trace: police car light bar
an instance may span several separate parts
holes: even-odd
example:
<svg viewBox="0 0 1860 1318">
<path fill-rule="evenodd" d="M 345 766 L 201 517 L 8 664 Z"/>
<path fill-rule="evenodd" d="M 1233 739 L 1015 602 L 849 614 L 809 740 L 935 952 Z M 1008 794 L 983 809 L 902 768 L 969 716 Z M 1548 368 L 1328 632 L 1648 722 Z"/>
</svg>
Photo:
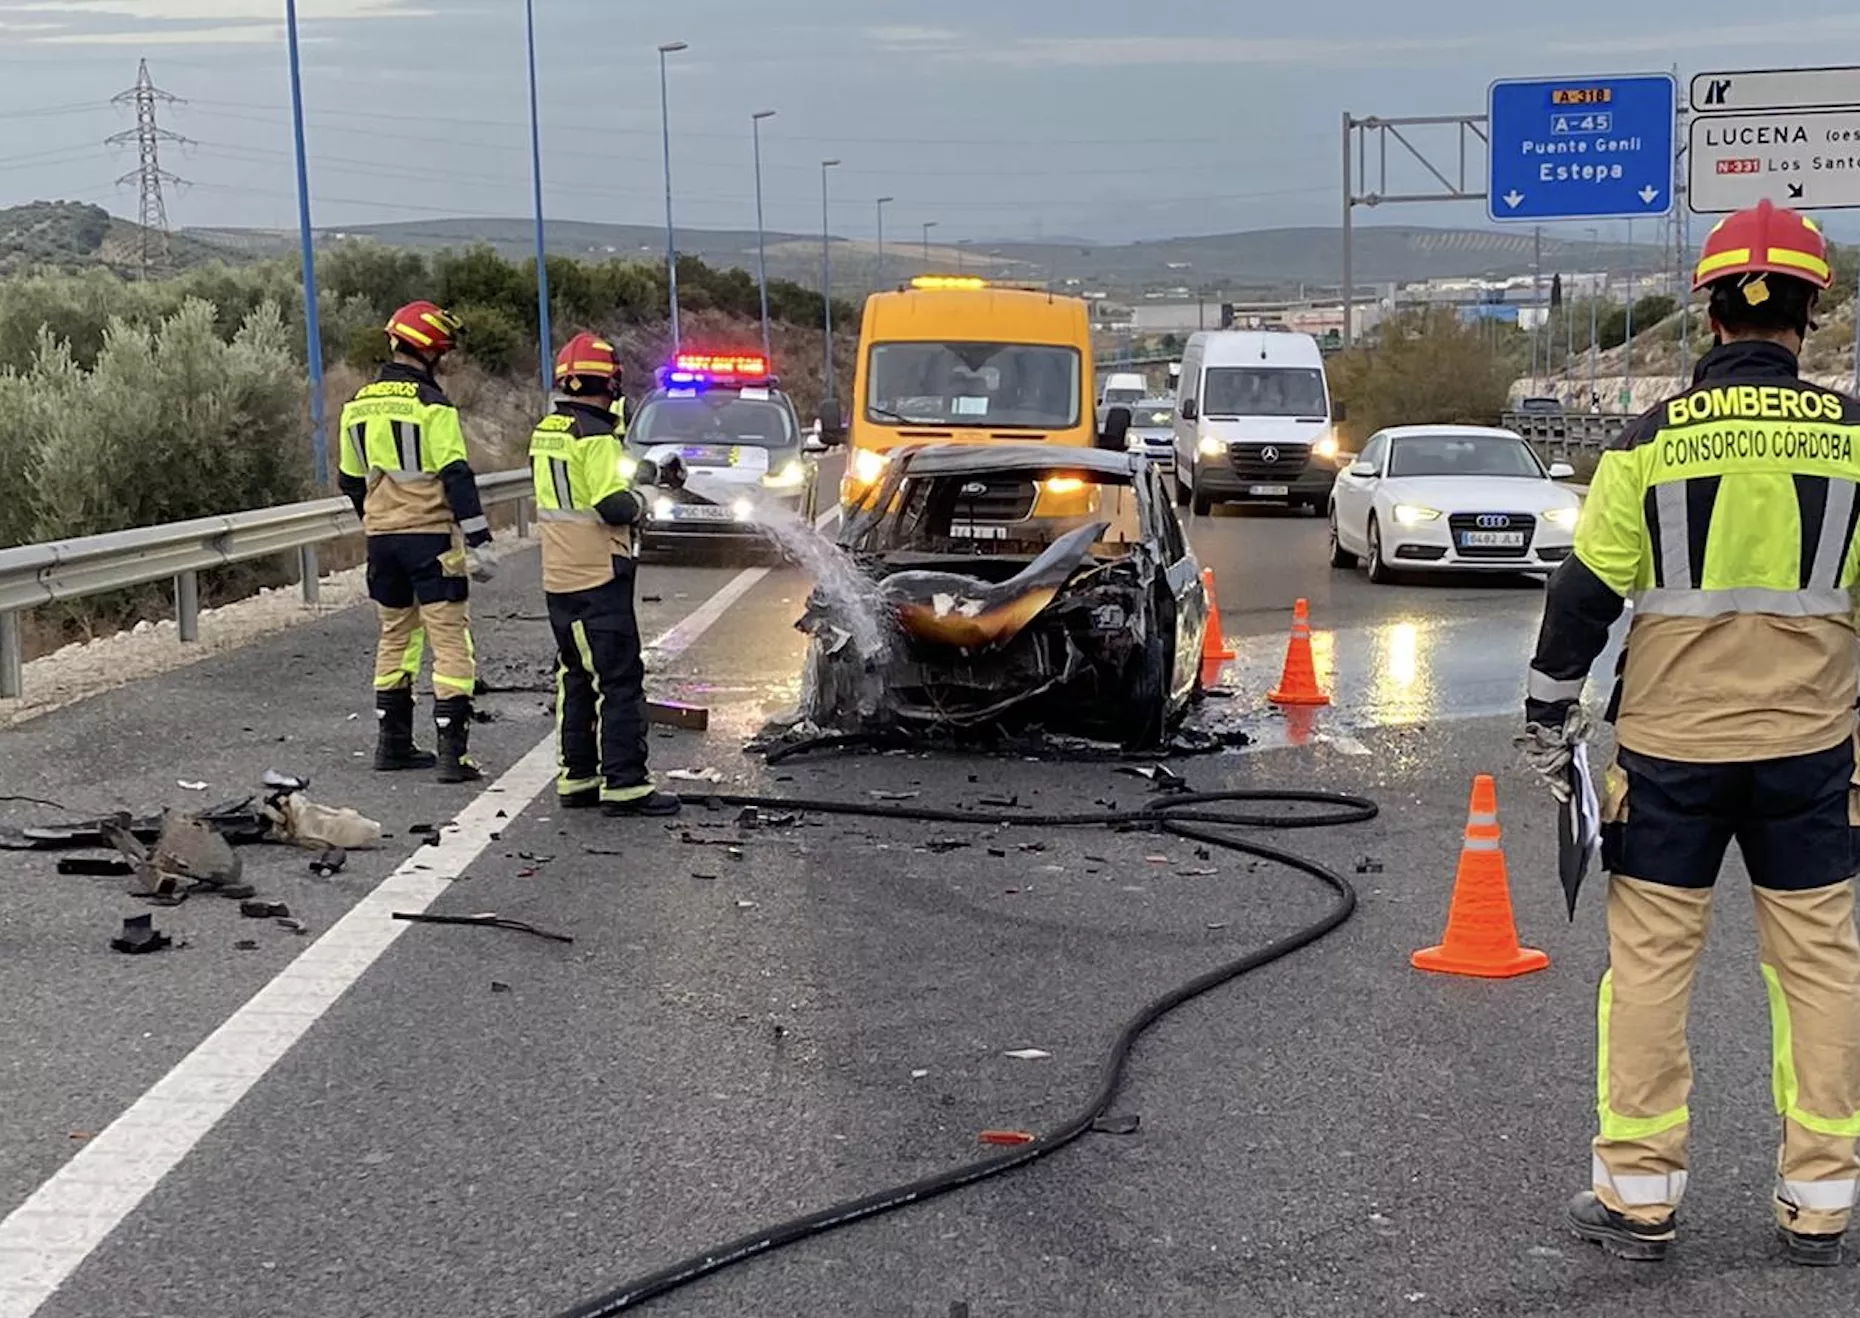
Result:
<svg viewBox="0 0 1860 1318">
<path fill-rule="evenodd" d="M 673 369 L 676 373 L 693 377 L 762 379 L 770 375 L 768 359 L 760 355 L 738 354 L 681 354 L 675 358 Z"/>
</svg>

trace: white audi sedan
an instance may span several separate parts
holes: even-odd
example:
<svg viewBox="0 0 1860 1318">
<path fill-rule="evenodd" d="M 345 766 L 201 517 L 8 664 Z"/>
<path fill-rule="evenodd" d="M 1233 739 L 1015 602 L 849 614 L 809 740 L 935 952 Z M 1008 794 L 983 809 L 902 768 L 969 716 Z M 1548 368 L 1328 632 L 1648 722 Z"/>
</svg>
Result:
<svg viewBox="0 0 1860 1318">
<path fill-rule="evenodd" d="M 1337 475 L 1330 506 L 1330 549 L 1332 566 L 1345 569 L 1363 563 L 1372 582 L 1386 583 L 1398 572 L 1426 570 L 1547 574 L 1570 555 L 1582 500 L 1576 492 L 1556 482 L 1574 474 L 1563 462 L 1546 466 L 1521 436 L 1508 430 L 1444 425 L 1388 428 L 1372 436 L 1358 456 Z"/>
</svg>

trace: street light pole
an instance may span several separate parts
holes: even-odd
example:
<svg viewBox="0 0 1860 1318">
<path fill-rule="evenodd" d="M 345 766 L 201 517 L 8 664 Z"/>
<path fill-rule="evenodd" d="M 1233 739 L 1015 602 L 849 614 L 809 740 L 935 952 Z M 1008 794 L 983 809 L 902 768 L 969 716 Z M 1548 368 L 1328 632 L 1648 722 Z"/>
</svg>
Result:
<svg viewBox="0 0 1860 1318">
<path fill-rule="evenodd" d="M 930 263 L 930 230 L 938 226 L 939 222 L 932 220 L 923 223 L 923 262 L 927 270 Z"/>
<path fill-rule="evenodd" d="M 327 487 L 329 479 L 324 396 L 324 370 L 321 350 L 318 293 L 315 272 L 314 247 L 309 198 L 297 17 L 295 0 L 286 0 L 286 9 L 296 165 L 306 338 L 306 353 L 309 378 L 314 482 L 319 493 Z"/>
<path fill-rule="evenodd" d="M 663 140 L 668 286 L 671 334 L 675 354 L 681 346 L 675 240 L 669 134 L 669 101 L 667 83 L 667 55 L 687 50 L 688 44 L 682 41 L 662 44 L 658 48 L 661 78 L 662 135 Z"/>
<path fill-rule="evenodd" d="M 876 203 L 877 215 L 877 272 L 875 284 L 879 290 L 883 291 L 885 279 L 884 212 L 884 207 L 896 199 L 887 196 L 878 198 Z"/>
<path fill-rule="evenodd" d="M 830 250 L 830 228 L 828 186 L 828 171 L 842 163 L 836 159 L 822 161 L 822 213 L 823 219 L 822 238 L 823 272 L 822 286 L 824 318 L 825 354 L 825 397 L 832 398 L 836 397 L 834 366 Z"/>
<path fill-rule="evenodd" d="M 765 359 L 772 355 L 766 259 L 760 145 L 760 122 L 775 116 L 776 111 L 766 110 L 752 113 L 752 133 L 754 140 L 757 225 L 758 275 L 763 350 Z"/>
<path fill-rule="evenodd" d="M 539 326 L 539 359 L 544 397 L 546 402 L 553 386 L 552 358 L 553 352 L 548 276 L 546 266 L 545 224 L 541 165 L 534 11 L 534 0 L 526 0 L 525 8 L 531 129 Z"/>
</svg>

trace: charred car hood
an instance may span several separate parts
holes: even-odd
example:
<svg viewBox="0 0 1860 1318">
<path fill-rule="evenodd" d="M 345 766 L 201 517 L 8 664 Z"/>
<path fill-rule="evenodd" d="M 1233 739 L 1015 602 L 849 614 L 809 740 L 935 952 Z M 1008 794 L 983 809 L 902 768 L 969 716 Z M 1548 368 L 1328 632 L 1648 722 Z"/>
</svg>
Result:
<svg viewBox="0 0 1860 1318">
<path fill-rule="evenodd" d="M 1083 525 L 1059 538 L 1022 571 L 1003 583 L 993 583 L 962 574 L 942 571 L 903 570 L 883 578 L 879 597 L 890 608 L 903 632 L 921 641 L 967 649 L 1000 645 L 1010 640 L 1047 607 L 1080 567 L 1092 561 L 1092 547 L 1108 529 L 1108 522 Z"/>
</svg>

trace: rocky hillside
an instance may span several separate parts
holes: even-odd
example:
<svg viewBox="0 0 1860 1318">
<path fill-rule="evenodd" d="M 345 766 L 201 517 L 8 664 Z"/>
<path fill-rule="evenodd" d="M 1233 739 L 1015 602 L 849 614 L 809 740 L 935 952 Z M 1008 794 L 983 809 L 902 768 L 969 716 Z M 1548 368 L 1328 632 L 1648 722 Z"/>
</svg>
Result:
<svg viewBox="0 0 1860 1318">
<path fill-rule="evenodd" d="M 139 225 L 116 218 L 97 205 L 69 202 L 37 202 L 0 210 L 0 277 L 43 269 L 70 271 L 102 267 L 127 275 L 138 272 L 143 231 Z M 169 240 L 170 265 L 177 271 L 217 261 L 237 263 L 250 257 L 188 235 L 174 233 Z"/>
</svg>

